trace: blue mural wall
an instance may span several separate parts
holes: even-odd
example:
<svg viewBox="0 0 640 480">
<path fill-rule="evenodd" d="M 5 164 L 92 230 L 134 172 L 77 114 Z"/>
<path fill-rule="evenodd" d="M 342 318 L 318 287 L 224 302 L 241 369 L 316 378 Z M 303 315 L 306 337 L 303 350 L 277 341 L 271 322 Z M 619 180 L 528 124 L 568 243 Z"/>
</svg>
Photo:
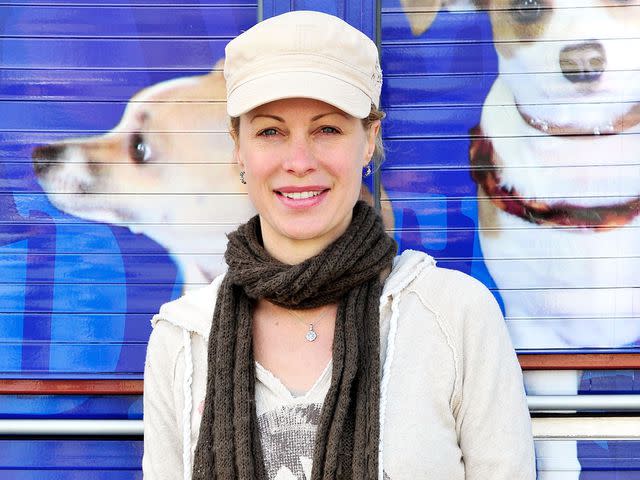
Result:
<svg viewBox="0 0 640 480">
<path fill-rule="evenodd" d="M 636 352 L 640 344 L 639 227 L 640 165 L 635 157 L 640 137 L 634 112 L 640 97 L 636 55 L 622 55 L 640 40 L 640 18 L 617 25 L 622 5 L 559 9 L 565 16 L 549 23 L 556 11 L 547 3 L 474 6 L 450 1 L 446 7 L 407 0 L 256 2 L 240 0 L 186 2 L 118 0 L 107 3 L 61 0 L 42 3 L 31 0 L 0 5 L 0 379 L 141 379 L 150 318 L 163 303 L 205 283 L 223 268 L 224 235 L 252 213 L 231 161 L 219 72 L 226 42 L 259 20 L 292 9 L 317 9 L 340 16 L 379 41 L 384 75 L 382 107 L 388 113 L 383 125 L 387 157 L 378 172 L 381 188 L 375 192 L 401 249 L 427 250 L 443 266 L 470 273 L 491 288 L 502 307 L 517 348 L 531 352 Z M 140 478 L 140 439 L 8 439 L 0 459 L 2 478 Z M 547 448 L 538 460 L 541 478 L 625 479 L 640 478 L 635 442 L 579 442 L 572 457 Z M 0 418 L 74 418 L 141 419 L 142 409 L 139 396 L 3 395 Z M 634 371 L 576 373 L 575 381 L 558 385 L 528 380 L 529 393 L 636 393 L 638 385 Z M 594 63 L 579 78 L 575 45 L 585 45 Z M 548 37 L 536 39 L 526 26 L 534 23 L 568 25 L 562 33 L 547 27 Z M 497 165 L 474 155 L 490 147 Z M 498 28 L 506 19 L 509 14 L 512 30 Z M 628 17 L 638 14 L 629 4 Z M 499 188 L 488 191 L 494 178 Z"/>
<path fill-rule="evenodd" d="M 90 138 L 107 133 L 118 124 L 130 98 L 142 88 L 175 78 L 207 73 L 222 56 L 225 42 L 256 22 L 255 2 L 230 2 L 202 2 L 181 7 L 169 2 L 141 6 L 134 2 L 93 6 L 60 2 L 44 7 L 26 2 L 18 6 L 0 6 L 0 61 L 0 98 L 3 113 L 0 117 L 0 265 L 2 276 L 0 315 L 0 375 L 6 377 L 71 378 L 132 376 L 141 378 L 146 340 L 150 331 L 149 319 L 159 305 L 181 294 L 181 274 L 163 246 L 136 232 L 136 224 L 94 222 L 53 205 L 56 197 L 82 195 L 71 186 L 56 184 L 47 192 L 37 180 L 32 161 L 33 148 L 72 138 Z M 128 194 L 113 188 L 100 191 L 102 203 L 109 204 L 109 197 Z M 118 151 L 108 161 L 116 166 L 126 160 Z"/>
</svg>

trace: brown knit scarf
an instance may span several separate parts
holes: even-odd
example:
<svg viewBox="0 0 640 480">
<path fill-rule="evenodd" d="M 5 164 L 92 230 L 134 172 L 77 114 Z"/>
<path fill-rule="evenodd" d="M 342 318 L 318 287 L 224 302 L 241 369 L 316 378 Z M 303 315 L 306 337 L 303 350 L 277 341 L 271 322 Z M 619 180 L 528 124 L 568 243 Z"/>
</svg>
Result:
<svg viewBox="0 0 640 480">
<path fill-rule="evenodd" d="M 230 234 L 225 259 L 230 267 L 219 289 L 208 346 L 208 374 L 205 404 L 194 461 L 193 480 L 267 480 L 260 442 L 254 397 L 255 387 L 255 368 L 252 346 L 252 312 L 255 300 L 263 298 L 286 308 L 305 309 L 338 302 L 333 348 L 333 367 L 331 384 L 324 401 L 317 430 L 312 471 L 312 480 L 370 480 L 378 477 L 378 458 L 380 368 L 379 361 L 379 300 L 381 289 L 380 273 L 389 268 L 397 249 L 395 241 L 386 234 L 377 212 L 362 201 L 354 206 L 352 221 L 346 232 L 319 254 L 296 265 L 287 265 L 271 257 L 262 246 L 259 220 L 257 216 Z"/>
</svg>

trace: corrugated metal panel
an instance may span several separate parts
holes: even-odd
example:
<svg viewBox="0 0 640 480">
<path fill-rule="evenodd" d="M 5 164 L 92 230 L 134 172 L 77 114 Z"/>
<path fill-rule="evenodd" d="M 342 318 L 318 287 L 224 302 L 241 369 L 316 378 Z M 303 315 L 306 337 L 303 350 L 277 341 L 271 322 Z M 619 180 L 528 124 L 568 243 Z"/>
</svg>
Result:
<svg viewBox="0 0 640 480">
<path fill-rule="evenodd" d="M 141 216 L 110 225 L 95 222 L 95 215 L 71 212 L 68 206 L 83 199 L 81 190 L 69 190 L 69 184 L 42 185 L 37 181 L 32 161 L 34 147 L 71 139 L 97 138 L 115 128 L 136 92 L 164 81 L 206 74 L 214 69 L 228 41 L 257 21 L 256 1 L 236 0 L 191 2 L 114 1 L 110 2 L 63 1 L 0 3 L 0 49 L 3 59 L 0 74 L 0 266 L 2 274 L 0 313 L 0 376 L 7 378 L 118 378 L 141 378 L 150 318 L 162 304 L 190 286 L 171 255 L 182 255 L 185 261 L 221 269 L 225 234 L 253 211 L 233 181 L 216 185 L 190 182 L 195 178 L 225 180 L 236 171 L 230 165 L 231 142 L 227 132 L 223 89 L 209 89 L 193 96 L 187 88 L 189 104 L 185 104 L 185 92 L 144 105 L 158 116 L 176 119 L 151 129 L 156 153 L 162 151 L 158 145 L 207 145 L 201 155 L 155 155 L 155 164 L 126 189 L 111 183 L 95 190 L 103 205 L 131 205 L 131 209 L 158 211 L 160 197 L 187 213 L 171 218 Z M 137 127 L 123 128 L 117 136 L 122 149 L 102 161 L 112 179 L 131 178 L 134 171 L 128 150 Z M 187 238 L 209 238 L 208 242 L 190 242 L 168 253 L 166 246 L 149 239 L 152 230 L 156 239 L 179 232 Z M 159 173 L 171 180 L 141 191 L 142 177 Z M 216 200 L 216 214 L 212 216 L 206 209 L 193 210 L 204 196 Z M 179 121 L 174 106 L 195 112 L 194 122 Z M 56 167 L 61 158 L 41 162 L 40 169 Z M 69 163 L 77 165 L 87 160 L 77 155 Z M 197 113 L 205 109 L 211 120 Z M 45 403 L 30 404 L 46 410 Z"/>
<path fill-rule="evenodd" d="M 491 118 L 489 137 L 500 146 L 499 167 L 509 166 L 506 190 L 524 201 L 553 204 L 605 205 L 635 201 L 640 193 L 640 162 L 637 156 L 638 130 L 633 116 L 620 120 L 605 117 L 580 131 L 575 141 L 550 135 L 551 131 L 575 132 L 568 124 L 556 129 L 553 120 L 561 111 L 565 118 L 594 119 L 606 109 L 623 112 L 639 101 L 637 67 L 627 52 L 638 50 L 640 34 L 636 1 L 624 5 L 579 1 L 483 4 L 484 11 L 469 2 L 422 2 L 382 0 L 382 64 L 384 73 L 383 102 L 388 115 L 383 125 L 388 153 L 382 171 L 385 205 L 394 215 L 392 231 L 402 248 L 424 249 L 439 259 L 439 265 L 469 272 L 488 286 L 502 304 L 516 346 L 534 351 L 638 350 L 640 290 L 638 222 L 622 222 L 612 229 L 591 230 L 573 225 L 537 225 L 531 221 L 481 220 L 482 212 L 495 212 L 494 197 L 480 195 L 470 173 L 488 171 L 486 166 L 472 166 L 470 157 L 473 135 L 471 129 Z M 627 433 L 637 439 L 634 416 L 624 425 L 605 419 L 546 419 L 558 428 L 558 438 L 536 441 L 539 479 L 629 479 L 638 477 L 638 441 L 569 441 L 572 422 L 585 428 L 607 425 L 611 435 Z M 550 395 L 636 393 L 639 387 L 636 371 L 580 372 L 525 372 L 525 382 L 530 394 Z M 572 81 L 563 86 L 560 53 L 566 46 L 589 43 L 595 61 L 606 44 L 609 63 L 606 80 L 609 94 L 591 95 L 589 87 L 570 95 Z M 510 94 L 488 96 L 497 79 L 519 88 L 519 108 Z M 598 135 L 607 129 L 624 133 L 606 138 Z M 537 112 L 526 120 L 518 108 Z M 518 15 L 531 21 L 517 23 Z"/>
<path fill-rule="evenodd" d="M 182 215 L 128 218 L 108 225 L 73 216 L 71 206 L 80 194 L 67 192 L 68 184 L 51 184 L 45 196 L 34 175 L 31 156 L 34 147 L 62 140 L 100 135 L 117 125 L 131 97 L 140 89 L 171 79 L 206 74 L 222 56 L 225 42 L 255 22 L 259 5 L 248 1 L 196 2 L 117 0 L 99 4 L 82 0 L 0 2 L 2 68 L 0 72 L 0 286 L 0 376 L 7 378 L 140 378 L 150 317 L 161 303 L 206 280 L 184 278 L 178 266 L 189 263 L 220 268 L 225 234 L 253 211 L 237 182 L 214 184 L 192 182 L 205 169 L 217 180 L 233 174 L 223 106 L 224 92 L 212 90 L 189 107 L 214 104 L 215 122 L 193 126 L 178 122 L 152 130 L 158 142 L 213 142 L 216 153 L 188 158 L 161 156 L 147 169 L 173 180 L 139 189 L 139 184 L 102 184 L 95 189 L 101 201 L 134 206 L 140 211 L 161 212 L 160 201 L 169 203 Z M 487 96 L 498 74 L 513 84 L 552 83 L 559 77 L 558 63 L 541 64 L 533 70 L 522 63 L 500 73 L 496 51 L 515 51 L 533 43 L 509 31 L 493 34 L 489 12 L 470 8 L 437 11 L 429 5 L 405 12 L 399 0 L 383 0 L 380 37 L 385 78 L 382 103 L 388 115 L 384 125 L 388 157 L 381 170 L 383 207 L 395 213 L 391 231 L 402 247 L 426 250 L 438 258 L 440 265 L 468 272 L 488 285 L 503 304 L 517 344 L 536 350 L 567 347 L 545 333 L 565 328 L 581 340 L 572 349 L 637 350 L 638 338 L 623 334 L 639 324 L 638 225 L 625 225 L 601 240 L 601 250 L 557 249 L 551 242 L 526 255 L 519 246 L 536 244 L 534 233 L 549 232 L 552 227 L 527 225 L 499 227 L 480 225 L 477 211 L 493 204 L 480 197 L 470 175 L 470 131 L 483 116 L 508 117 L 513 105 Z M 601 160 L 582 165 L 579 156 L 553 152 L 555 140 L 540 130 L 524 132 L 511 122 L 502 122 L 492 133 L 504 149 L 517 151 L 524 139 L 550 154 L 515 168 L 519 177 L 567 178 L 566 182 L 546 191 L 524 194 L 525 199 L 598 203 L 637 197 L 637 181 L 589 183 L 576 194 L 572 178 L 603 177 L 614 170 L 620 178 L 640 180 L 640 162 L 633 156 L 639 132 L 609 138 Z M 0 461 L 0 475 L 14 478 L 139 478 L 140 442 L 12 440 Z M 637 478 L 637 442 L 555 440 L 537 442 L 539 471 L 548 478 Z M 140 418 L 140 397 L 5 397 L 0 416 Z M 549 394 L 637 392 L 636 372 L 563 372 L 552 376 L 526 375 L 528 389 Z M 557 6 L 583 33 L 551 33 L 543 40 L 550 50 L 560 50 L 566 39 L 591 41 L 603 15 L 637 16 L 637 6 L 602 6 L 578 0 Z M 261 2 L 263 17 L 291 9 L 318 9 L 342 16 L 374 38 L 375 2 L 302 0 Z M 582 97 L 562 100 L 526 98 L 543 116 L 565 103 L 579 116 L 591 116 L 598 103 Z M 622 109 L 635 100 L 629 70 L 612 71 L 609 80 L 618 94 L 607 102 Z M 636 52 L 640 36 L 611 29 L 600 36 L 612 50 Z M 101 164 L 115 178 L 127 178 L 133 173 L 128 157 L 116 155 Z M 516 248 L 482 251 L 479 238 L 505 232 Z M 189 242 L 170 249 L 151 240 L 168 236 L 177 231 L 185 238 L 207 238 L 209 242 Z M 119 136 L 125 153 L 135 128 L 124 129 Z M 492 269 L 523 273 L 495 281 Z M 193 205 L 214 199 L 215 215 Z M 539 302 L 548 297 L 543 308 L 524 310 L 510 308 Z M 587 272 L 572 283 L 563 279 L 566 271 Z M 154 109 L 168 111 L 176 101 L 149 103 Z M 573 236 L 585 235 L 583 228 L 552 229 Z M 570 311 L 552 308 L 557 301 L 579 307 Z M 73 155 L 68 164 L 80 164 L 83 159 Z M 599 334 L 579 337 L 591 328 Z"/>
</svg>

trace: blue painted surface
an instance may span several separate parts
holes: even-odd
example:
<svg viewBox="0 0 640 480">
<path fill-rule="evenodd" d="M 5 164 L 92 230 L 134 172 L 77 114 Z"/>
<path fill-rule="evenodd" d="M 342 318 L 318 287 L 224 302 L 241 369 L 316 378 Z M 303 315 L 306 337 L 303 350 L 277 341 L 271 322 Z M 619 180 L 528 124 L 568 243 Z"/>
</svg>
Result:
<svg viewBox="0 0 640 480">
<path fill-rule="evenodd" d="M 84 221 L 56 209 L 44 194 L 34 176 L 31 160 L 32 147 L 59 140 L 107 132 L 118 123 L 130 97 L 143 88 L 165 80 L 208 72 L 222 55 L 225 42 L 256 22 L 257 3 L 244 1 L 157 2 L 119 1 L 92 4 L 72 1 L 49 1 L 45 7 L 36 2 L 0 5 L 0 52 L 3 68 L 0 72 L 0 253 L 0 378 L 142 378 L 145 348 L 150 329 L 149 320 L 161 304 L 179 295 L 182 279 L 166 250 L 145 236 L 134 234 L 126 228 Z M 44 409 L 42 402 L 30 404 Z"/>
<path fill-rule="evenodd" d="M 640 441 L 614 441 L 590 442 L 580 441 L 578 445 L 578 453 L 582 470 L 580 474 L 580 480 L 635 480 L 640 478 Z"/>
<path fill-rule="evenodd" d="M 30 476 L 26 475 L 22 478 L 38 478 L 39 471 L 46 470 L 57 470 L 59 475 L 65 474 L 63 478 L 67 478 L 65 470 L 85 471 L 85 478 L 101 478 L 93 475 L 100 475 L 100 471 L 137 472 L 140 468 L 140 461 L 142 454 L 142 442 L 137 440 L 67 440 L 63 439 L 41 440 L 0 440 L 0 476 L 12 474 L 16 470 L 30 470 Z M 14 478 L 9 475 L 2 478 Z"/>
<path fill-rule="evenodd" d="M 80 395 L 1 395 L 0 400 L 0 419 L 17 419 L 21 418 L 38 419 L 107 419 L 138 420 L 142 419 L 142 396 L 136 395 L 85 396 Z"/>
<path fill-rule="evenodd" d="M 212 67 L 217 59 L 222 58 L 227 39 L 148 39 L 144 40 L 108 39 L 68 39 L 52 38 L 48 39 L 30 38 L 26 39 L 6 38 L 2 40 L 4 52 L 4 66 L 11 69 L 22 68 L 36 68 L 40 69 L 57 68 L 61 69 L 82 67 L 94 69 L 122 69 L 133 68 L 137 69 L 162 70 L 206 69 Z M 96 52 L 110 51 L 110 55 L 96 56 Z"/>
<path fill-rule="evenodd" d="M 130 97 L 143 88 L 165 80 L 208 72 L 221 56 L 227 40 L 256 22 L 257 3 L 240 0 L 176 2 L 171 0 L 110 0 L 107 5 L 83 0 L 27 0 L 0 5 L 0 180 L 0 378 L 90 378 L 141 379 L 150 318 L 161 304 L 179 295 L 183 280 L 168 254 L 160 245 L 123 227 L 87 222 L 53 208 L 35 180 L 31 164 L 32 147 L 59 140 L 108 132 L 120 119 Z M 382 0 L 383 107 L 388 113 L 384 128 L 388 157 L 381 170 L 382 184 L 395 212 L 393 231 L 402 249 L 422 249 L 438 258 L 441 265 L 473 274 L 501 297 L 483 263 L 478 241 L 476 189 L 468 174 L 469 129 L 477 125 L 484 99 L 496 76 L 497 64 L 489 18 L 482 11 L 439 12 L 427 33 L 413 37 L 398 0 Z M 0 439 L 0 479 L 141 479 L 142 441 L 67 439 Z M 104 418 L 139 419 L 143 415 L 140 396 L 3 396 L 0 400 L 0 418 Z M 579 442 L 582 480 L 640 479 L 638 442 Z M 270 0 L 262 2 L 265 18 L 294 8 L 319 10 L 341 16 L 374 38 L 375 2 L 355 0 Z M 627 372 L 584 372 L 580 393 L 638 393 L 637 373 Z M 620 350 L 638 350 L 631 344 Z"/>
<path fill-rule="evenodd" d="M 180 2 L 180 6 L 194 6 L 196 7 L 204 5 L 210 6 L 229 5 L 240 5 L 253 7 L 257 7 L 257 2 L 254 0 L 187 0 Z M 169 7 L 175 6 L 177 2 L 174 0 L 155 0 L 151 2 L 148 0 L 109 0 L 108 4 L 128 6 L 145 7 L 157 5 L 161 5 Z M 52 5 L 70 6 L 83 5 L 90 3 L 85 0 L 21 0 L 19 3 L 31 6 Z M 103 3 L 95 1 L 95 4 Z"/>
<path fill-rule="evenodd" d="M 118 479 L 135 479 L 142 478 L 140 464 L 142 456 L 142 440 L 104 440 L 100 441 L 76 439 L 28 440 L 16 440 L 0 440 L 0 478 L 28 480 L 45 479 L 78 479 L 95 478 L 107 480 Z M 638 442 L 628 441 L 611 441 L 607 442 L 579 442 L 579 448 L 583 465 L 579 480 L 636 480 L 640 474 L 640 460 L 632 452 L 639 447 Z"/>
<path fill-rule="evenodd" d="M 25 4 L 10 6 L 0 6 L 0 17 L 10 18 L 3 35 L 17 37 L 54 37 L 59 38 L 100 37 L 141 39 L 159 37 L 200 38 L 205 37 L 232 38 L 240 31 L 248 28 L 255 23 L 255 5 L 194 5 L 186 8 L 178 2 L 171 5 L 153 5 L 160 2 L 147 3 L 144 8 L 136 8 L 132 5 L 115 6 L 110 2 L 105 6 L 97 5 L 72 5 L 42 6 L 38 8 Z"/>
</svg>

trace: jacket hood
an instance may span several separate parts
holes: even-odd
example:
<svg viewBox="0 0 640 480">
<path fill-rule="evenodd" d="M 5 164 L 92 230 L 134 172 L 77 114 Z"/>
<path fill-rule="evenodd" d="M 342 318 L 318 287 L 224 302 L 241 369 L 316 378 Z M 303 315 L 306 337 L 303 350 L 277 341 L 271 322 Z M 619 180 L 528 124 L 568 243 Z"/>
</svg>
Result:
<svg viewBox="0 0 640 480">
<path fill-rule="evenodd" d="M 208 340 L 219 287 L 225 275 L 221 274 L 213 280 L 211 284 L 204 287 L 189 291 L 180 298 L 162 305 L 159 312 L 150 321 L 154 327 L 158 321 L 163 320 L 183 329 L 197 334 Z M 400 255 L 394 258 L 392 271 L 388 277 L 383 288 L 380 303 L 381 309 L 391 302 L 395 294 L 404 288 L 422 273 L 426 269 L 435 265 L 435 260 L 425 253 L 413 250 L 406 250 Z"/>
<path fill-rule="evenodd" d="M 217 298 L 217 293 L 220 285 L 224 277 L 224 273 L 217 277 L 207 286 L 188 291 L 181 297 L 173 301 L 163 304 L 160 309 L 158 314 L 154 315 L 151 322 L 154 328 L 158 321 L 163 320 L 183 329 L 197 334 L 208 340 L 212 320 Z"/>
</svg>

